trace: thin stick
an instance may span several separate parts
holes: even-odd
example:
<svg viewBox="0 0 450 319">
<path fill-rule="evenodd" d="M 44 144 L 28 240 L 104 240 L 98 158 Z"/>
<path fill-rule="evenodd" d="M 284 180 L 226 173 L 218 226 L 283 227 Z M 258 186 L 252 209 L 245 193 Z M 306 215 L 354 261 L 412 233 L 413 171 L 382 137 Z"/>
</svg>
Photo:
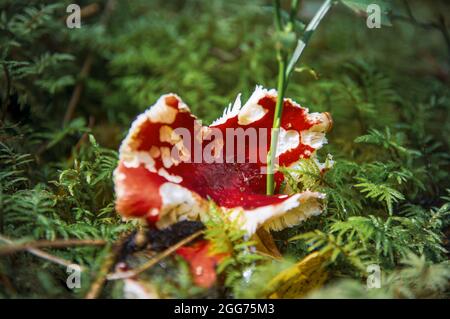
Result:
<svg viewBox="0 0 450 319">
<path fill-rule="evenodd" d="M 75 87 L 69 102 L 64 118 L 63 123 L 63 127 L 72 119 L 73 115 L 81 97 L 81 94 L 84 86 L 84 82 L 85 78 L 89 75 L 92 65 L 93 61 L 93 55 L 90 53 L 86 58 L 83 64 L 81 71 L 79 75 L 79 81 Z"/>
<path fill-rule="evenodd" d="M 101 267 L 98 273 L 96 280 L 94 281 L 84 299 L 94 299 L 98 297 L 106 280 L 106 276 L 110 270 L 113 266 L 117 258 L 121 245 L 122 247 L 123 240 L 119 241 L 119 244 L 115 245 L 106 258 Z"/>
<path fill-rule="evenodd" d="M 93 52 L 89 53 L 84 62 L 81 70 L 79 76 L 79 81 L 75 87 L 65 113 L 63 121 L 63 126 L 67 125 L 67 124 L 72 118 L 74 114 L 80 100 L 84 85 L 84 80 L 89 74 L 93 63 L 94 57 Z M 104 8 L 103 14 L 100 19 L 100 24 L 104 25 L 106 24 L 115 5 L 115 0 L 108 0 Z"/>
<path fill-rule="evenodd" d="M 132 278 L 149 269 L 165 258 L 174 253 L 177 249 L 193 240 L 203 234 L 203 230 L 201 230 L 187 237 L 164 251 L 160 254 L 150 260 L 137 268 L 133 270 L 129 271 L 111 274 L 107 276 L 107 280 L 114 280 Z"/>
<path fill-rule="evenodd" d="M 12 295 L 17 293 L 16 290 L 11 281 L 6 275 L 2 274 L 0 274 L 0 281 L 9 293 Z"/>
<path fill-rule="evenodd" d="M 71 239 L 66 240 L 56 240 L 52 241 L 44 240 L 23 243 L 17 244 L 11 242 L 5 247 L 0 247 L 0 255 L 12 254 L 19 251 L 32 249 L 35 248 L 63 248 L 79 246 L 102 246 L 106 244 L 106 240 L 99 240 L 89 239 L 85 240 Z"/>
<path fill-rule="evenodd" d="M 401 15 L 391 14 L 390 17 L 393 20 L 403 21 L 420 27 L 426 29 L 435 29 L 441 33 L 447 45 L 447 48 L 450 55 L 450 35 L 448 30 L 446 26 L 445 18 L 441 13 L 439 16 L 439 23 L 432 22 L 426 23 L 428 22 L 422 22 L 418 21 L 414 15 L 412 10 L 408 2 L 405 0 L 403 2 L 407 12 L 407 17 Z"/>
<path fill-rule="evenodd" d="M 116 262 L 119 257 L 126 242 L 129 236 L 130 235 L 126 233 L 121 235 L 121 236 L 114 244 L 110 250 L 107 257 L 103 262 L 96 278 L 85 297 L 85 299 L 93 299 L 97 298 L 100 294 L 106 280 L 107 275 L 110 271 Z"/>
<path fill-rule="evenodd" d="M 25 250 L 30 253 L 38 257 L 59 265 L 67 267 L 70 265 L 74 265 L 74 263 L 66 260 L 59 257 L 54 256 L 39 249 L 35 248 L 26 248 Z M 13 242 L 8 238 L 6 236 L 0 235 L 0 240 L 9 244 L 13 244 Z"/>
</svg>

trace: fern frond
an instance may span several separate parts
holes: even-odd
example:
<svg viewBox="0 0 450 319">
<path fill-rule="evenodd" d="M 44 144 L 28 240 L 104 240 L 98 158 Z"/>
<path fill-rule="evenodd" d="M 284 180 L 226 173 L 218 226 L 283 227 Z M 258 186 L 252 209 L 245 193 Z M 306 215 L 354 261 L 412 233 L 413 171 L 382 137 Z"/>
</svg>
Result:
<svg viewBox="0 0 450 319">
<path fill-rule="evenodd" d="M 373 199 L 377 201 L 380 201 L 385 203 L 389 213 L 391 216 L 393 213 L 393 204 L 405 199 L 404 195 L 398 191 L 391 187 L 385 184 L 376 184 L 371 182 L 364 178 L 357 178 L 360 183 L 354 185 L 355 187 L 360 188 L 360 192 L 365 194 L 365 198 Z"/>
</svg>

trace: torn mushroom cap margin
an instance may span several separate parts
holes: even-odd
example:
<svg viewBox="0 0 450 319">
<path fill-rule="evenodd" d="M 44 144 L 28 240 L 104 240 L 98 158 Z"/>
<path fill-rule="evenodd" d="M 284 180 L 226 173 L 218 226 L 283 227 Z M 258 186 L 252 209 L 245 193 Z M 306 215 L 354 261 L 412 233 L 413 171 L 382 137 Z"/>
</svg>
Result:
<svg viewBox="0 0 450 319">
<path fill-rule="evenodd" d="M 142 218 L 151 219 L 156 215 L 160 216 L 156 223 L 158 227 L 163 228 L 181 220 L 193 220 L 197 219 L 199 212 L 204 210 L 205 205 L 200 196 L 181 186 L 175 183 L 182 181 L 175 176 L 171 176 L 164 170 L 160 169 L 157 171 L 155 165 L 155 159 L 147 152 L 137 151 L 133 149 L 134 140 L 139 132 L 142 125 L 148 122 L 172 125 L 175 120 L 178 112 L 188 112 L 195 118 L 190 112 L 189 108 L 181 99 L 178 95 L 171 93 L 160 97 L 157 102 L 134 120 L 128 133 L 124 140 L 123 140 L 119 149 L 119 161 L 123 163 L 125 167 L 132 168 L 136 168 L 143 164 L 147 170 L 160 176 L 165 177 L 168 181 L 160 186 L 159 192 L 162 202 L 161 209 L 153 208 Z M 114 176 L 115 192 L 117 197 L 126 196 L 126 192 L 122 182 L 126 177 L 117 167 L 114 172 Z M 153 153 L 158 158 L 161 154 L 153 149 Z M 129 218 L 124 215 L 124 219 Z"/>
<path fill-rule="evenodd" d="M 270 230 L 278 231 L 295 226 L 310 217 L 319 215 L 322 211 L 322 201 L 325 197 L 325 194 L 317 192 L 306 191 L 299 194 L 295 194 L 285 201 L 277 204 L 264 206 L 251 210 L 247 210 L 232 208 L 229 212 L 232 219 L 240 219 L 243 228 L 249 235 L 253 235 L 260 226 Z M 316 156 L 316 151 L 322 147 L 327 141 L 325 134 L 331 130 L 333 126 L 333 121 L 329 112 L 322 113 L 307 113 L 307 120 L 315 124 L 305 131 L 301 131 L 300 143 L 311 146 L 315 149 L 310 158 L 318 162 Z M 257 88 L 247 103 L 242 107 L 247 109 L 244 117 L 239 118 L 241 124 L 250 124 L 255 121 L 259 120 L 266 114 L 261 109 L 263 108 L 258 104 L 259 100 L 267 96 L 272 98 L 276 98 L 276 91 Z M 308 112 L 308 109 L 301 107 L 298 103 L 286 97 L 283 101 L 288 101 L 292 106 L 302 108 Z M 284 152 L 277 152 L 277 157 L 291 149 L 297 147 L 298 143 L 289 147 L 284 146 Z M 294 167 L 302 160 L 300 159 L 292 164 L 288 167 Z M 254 115 L 249 114 L 252 110 L 257 110 Z M 285 134 L 290 131 L 281 132 Z M 320 167 L 323 164 L 318 163 Z"/>
</svg>

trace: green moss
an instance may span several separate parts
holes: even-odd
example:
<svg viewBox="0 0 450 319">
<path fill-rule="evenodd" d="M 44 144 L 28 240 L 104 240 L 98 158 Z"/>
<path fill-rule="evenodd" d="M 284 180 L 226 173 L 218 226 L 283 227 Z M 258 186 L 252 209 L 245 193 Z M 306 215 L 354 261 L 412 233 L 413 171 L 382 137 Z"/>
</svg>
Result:
<svg viewBox="0 0 450 319">
<path fill-rule="evenodd" d="M 0 75 L 2 112 L 0 134 L 0 233 L 16 240 L 67 238 L 103 238 L 113 243 L 121 234 L 137 227 L 134 222 L 122 223 L 113 206 L 112 171 L 116 164 L 118 146 L 133 119 L 165 92 L 176 92 L 203 121 L 210 123 L 242 91 L 244 101 L 258 84 L 275 87 L 277 70 L 273 34 L 272 10 L 266 1 L 154 1 L 118 1 L 105 24 L 101 18 L 106 1 L 101 1 L 100 12 L 82 19 L 82 29 L 67 29 L 62 22 L 68 0 L 53 5 L 46 1 L 5 0 L 0 5 Z M 450 98 L 448 88 L 449 53 L 442 35 L 436 29 L 428 30 L 395 20 L 392 27 L 368 30 L 363 19 L 341 5 L 333 8 L 313 36 L 300 66 L 313 68 L 318 80 L 309 72 L 294 72 L 286 94 L 312 111 L 330 111 L 334 120 L 334 130 L 328 134 L 329 143 L 318 155 L 324 160 L 327 153 L 333 154 L 336 166 L 321 176 L 311 163 L 306 163 L 289 182 L 292 189 L 313 188 L 327 193 L 326 212 L 297 227 L 274 234 L 279 247 L 286 256 L 299 259 L 312 250 L 331 249 L 335 253 L 329 266 L 330 279 L 322 296 L 337 296 L 344 291 L 362 291 L 366 275 L 363 267 L 370 263 L 380 264 L 385 275 L 391 278 L 383 296 L 396 297 L 444 297 L 448 278 L 446 235 L 449 224 L 449 170 Z M 81 297 L 100 267 L 105 252 L 102 248 L 84 247 L 46 250 L 54 255 L 79 263 L 91 270 L 84 274 L 82 290 L 65 289 L 65 269 L 24 252 L 0 258 L 0 297 Z M 248 267 L 248 259 L 241 264 L 237 258 L 227 282 L 238 296 L 258 297 L 258 284 L 244 281 L 234 270 Z M 198 296 L 199 291 L 189 288 L 186 267 L 177 258 L 167 261 L 183 270 L 166 291 L 170 296 Z M 440 3 L 417 3 L 412 4 L 417 20 L 432 21 L 442 10 Z M 64 126 L 64 117 L 75 86 L 81 83 L 82 91 L 72 117 Z M 266 280 L 263 275 L 268 264 L 254 265 L 255 280 Z M 166 272 L 155 267 L 155 285 L 164 284 Z M 80 71 L 89 55 L 92 59 L 90 74 L 80 77 Z M 107 297 L 120 297 L 120 289 L 112 289 L 109 283 L 103 293 Z M 287 241 L 298 234 L 307 234 L 294 241 Z M 401 6 L 395 12 L 406 14 Z M 404 293 L 394 294 L 399 286 Z M 283 269 L 281 264 L 269 269 Z"/>
</svg>

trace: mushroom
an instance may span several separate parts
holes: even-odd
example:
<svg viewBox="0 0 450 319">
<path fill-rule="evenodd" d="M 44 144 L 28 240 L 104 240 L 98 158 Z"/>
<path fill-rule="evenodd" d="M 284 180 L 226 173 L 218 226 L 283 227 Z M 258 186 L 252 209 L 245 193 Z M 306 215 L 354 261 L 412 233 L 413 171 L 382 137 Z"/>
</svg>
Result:
<svg viewBox="0 0 450 319">
<path fill-rule="evenodd" d="M 193 277 L 194 282 L 198 287 L 207 288 L 211 287 L 216 281 L 217 274 L 215 270 L 217 264 L 227 255 L 221 254 L 215 255 L 210 253 L 210 242 L 206 240 L 200 240 L 192 245 L 181 247 L 175 252 L 180 256 L 189 264 L 191 273 Z"/>
<path fill-rule="evenodd" d="M 119 163 L 114 173 L 117 211 L 125 218 L 141 218 L 153 227 L 161 229 L 183 220 L 203 220 L 208 217 L 209 200 L 214 201 L 232 220 L 238 218 L 243 228 L 250 237 L 260 228 L 279 230 L 296 225 L 310 217 L 320 214 L 322 210 L 321 201 L 325 195 L 318 192 L 307 191 L 291 195 L 284 194 L 266 195 L 266 159 L 269 148 L 277 92 L 257 86 L 248 101 L 242 106 L 239 95 L 234 103 L 225 109 L 224 115 L 208 126 L 203 126 L 191 112 L 187 105 L 175 94 L 162 95 L 157 102 L 134 121 L 129 132 L 120 147 Z M 290 99 L 284 99 L 284 106 L 279 133 L 276 157 L 279 166 L 294 167 L 303 158 L 315 158 L 315 152 L 326 142 L 325 133 L 333 126 L 329 113 L 311 113 Z M 210 286 L 215 276 L 210 269 L 217 259 L 205 264 L 208 271 L 196 275 L 198 264 L 194 259 L 206 260 L 205 243 L 181 249 L 178 253 L 190 263 L 197 284 L 204 287 Z M 284 178 L 281 172 L 276 172 L 274 178 L 277 192 Z"/>
<path fill-rule="evenodd" d="M 202 126 L 183 101 L 175 94 L 163 95 L 155 104 L 136 119 L 120 148 L 119 164 L 114 174 L 117 210 L 125 217 L 138 217 L 159 228 L 163 228 L 181 220 L 195 220 L 207 217 L 208 201 L 212 200 L 233 218 L 242 218 L 242 226 L 250 236 L 260 227 L 278 230 L 298 224 L 309 217 L 320 214 L 323 194 L 308 191 L 292 195 L 279 194 L 266 196 L 265 160 L 270 144 L 270 134 L 277 94 L 275 90 L 266 90 L 258 85 L 247 102 L 241 107 L 240 96 L 225 110 L 224 115 L 209 126 Z M 328 113 L 311 113 L 290 99 L 285 99 L 277 150 L 277 159 L 280 166 L 293 167 L 300 159 L 315 157 L 315 152 L 326 142 L 325 133 L 331 128 L 332 122 Z M 275 172 L 276 190 L 284 179 L 280 172 Z"/>
</svg>

